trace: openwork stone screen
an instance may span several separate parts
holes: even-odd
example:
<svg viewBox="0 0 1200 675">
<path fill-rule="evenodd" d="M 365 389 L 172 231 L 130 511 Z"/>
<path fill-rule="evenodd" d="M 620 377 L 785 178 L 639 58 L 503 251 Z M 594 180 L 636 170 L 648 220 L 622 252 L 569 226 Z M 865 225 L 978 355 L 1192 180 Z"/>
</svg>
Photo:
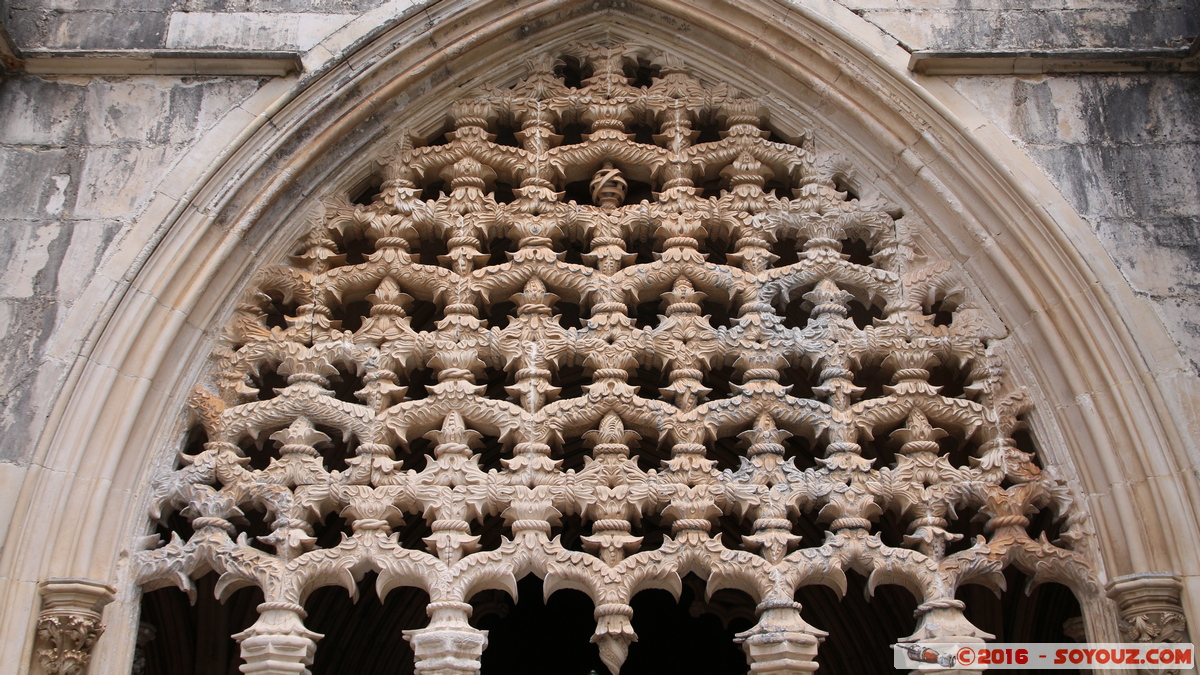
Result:
<svg viewBox="0 0 1200 675">
<path fill-rule="evenodd" d="M 548 590 L 581 589 L 593 599 L 599 654 L 615 674 L 633 640 L 631 597 L 647 587 L 677 590 L 686 574 L 751 595 L 759 623 L 739 636 L 754 671 L 811 672 L 824 632 L 800 619 L 796 588 L 819 583 L 844 591 L 848 569 L 909 590 L 919 602 L 915 641 L 987 639 L 964 615 L 955 591 L 965 582 L 1000 587 L 1010 563 L 1039 581 L 1063 582 L 1078 592 L 1095 584 L 1090 566 L 1073 548 L 1083 536 L 1066 486 L 1048 476 L 1013 438 L 1027 398 L 1008 384 L 981 312 L 969 303 L 951 265 L 916 252 L 896 206 L 856 197 L 847 160 L 816 151 L 811 133 L 785 142 L 769 129 L 765 105 L 722 84 L 703 83 L 671 56 L 609 43 L 531 59 L 528 76 L 511 88 L 485 88 L 451 105 L 452 130 L 418 148 L 408 134 L 379 162 L 379 190 L 324 201 L 288 264 L 262 269 L 236 308 L 210 379 L 190 399 L 208 440 L 154 487 L 153 517 L 184 525 L 134 558 L 139 580 L 147 590 L 173 584 L 194 591 L 193 579 L 216 570 L 219 594 L 254 585 L 266 595 L 257 624 L 239 634 L 247 672 L 303 672 L 321 637 L 303 627 L 303 599 L 320 586 L 341 585 L 353 591 L 365 572 L 378 572 L 377 593 L 412 585 L 428 592 L 429 627 L 407 632 L 420 673 L 476 672 L 487 634 L 470 626 L 471 598 L 486 588 L 514 591 L 517 579 L 536 573 Z M 314 534 L 335 513 L 350 525 L 343 540 L 322 545 Z M 568 550 L 558 535 L 566 516 L 582 522 L 581 550 Z M 900 525 L 903 541 L 885 545 L 877 528 L 885 514 Z M 960 512 L 983 519 L 982 536 L 962 542 Z M 395 528 L 424 519 L 428 536 L 401 540 Z M 1030 517 L 1044 517 L 1058 539 L 1029 536 Z M 801 519 L 822 524 L 824 540 L 795 535 Z M 668 535 L 643 547 L 648 521 L 669 525 Z M 251 532 L 249 512 L 265 512 L 265 529 Z M 486 537 L 485 522 L 502 528 L 503 536 Z"/>
</svg>

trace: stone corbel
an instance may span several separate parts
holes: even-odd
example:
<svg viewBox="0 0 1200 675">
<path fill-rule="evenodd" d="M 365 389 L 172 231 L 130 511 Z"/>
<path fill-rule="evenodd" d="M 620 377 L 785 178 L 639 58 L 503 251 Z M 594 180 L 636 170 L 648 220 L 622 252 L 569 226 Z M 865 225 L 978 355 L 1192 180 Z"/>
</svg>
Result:
<svg viewBox="0 0 1200 675">
<path fill-rule="evenodd" d="M 71 578 L 51 578 L 39 583 L 39 592 L 42 597 L 42 609 L 38 620 L 36 657 L 45 675 L 79 675 L 85 671 L 90 661 L 92 648 L 103 632 L 101 613 L 104 606 L 114 599 L 115 589 L 105 584 L 92 580 Z"/>
<path fill-rule="evenodd" d="M 1115 601 L 1120 611 L 1120 628 L 1125 639 L 1131 642 L 1188 642 L 1186 621 L 1180 599 L 1182 584 L 1180 578 L 1170 573 L 1141 573 L 1119 577 L 1108 584 L 1106 588 L 1108 597 Z"/>
</svg>

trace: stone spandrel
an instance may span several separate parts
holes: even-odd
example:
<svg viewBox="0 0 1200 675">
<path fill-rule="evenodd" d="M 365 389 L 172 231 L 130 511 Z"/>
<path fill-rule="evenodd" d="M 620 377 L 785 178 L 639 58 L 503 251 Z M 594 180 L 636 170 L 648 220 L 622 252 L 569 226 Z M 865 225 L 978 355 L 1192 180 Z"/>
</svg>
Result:
<svg viewBox="0 0 1200 675">
<path fill-rule="evenodd" d="M 954 592 L 967 581 L 999 588 L 1008 564 L 1041 581 L 1065 583 L 1081 597 L 1097 595 L 1094 572 L 1077 548 L 1085 538 L 1068 490 L 1012 438 L 1029 403 L 1007 380 L 987 324 L 948 263 L 919 255 L 898 224 L 895 206 L 857 198 L 847 160 L 815 151 L 811 132 L 793 144 L 772 135 L 763 105 L 720 84 L 705 86 L 677 58 L 620 44 L 594 44 L 531 59 L 527 78 L 510 88 L 487 87 L 452 105 L 453 130 L 421 147 L 406 135 L 379 159 L 379 189 L 373 196 L 345 195 L 312 207 L 311 227 L 288 264 L 263 268 L 239 302 L 209 382 L 190 397 L 208 442 L 154 486 L 153 518 L 180 512 L 193 530 L 135 555 L 139 581 L 147 590 L 173 584 L 194 592 L 192 579 L 212 569 L 220 573 L 219 593 L 253 584 L 265 593 L 258 623 L 238 635 L 253 672 L 303 673 L 321 636 L 303 627 L 303 598 L 316 587 L 355 584 L 366 571 L 378 572 L 378 593 L 406 584 L 428 591 L 430 625 L 410 633 L 419 672 L 475 673 L 488 637 L 468 623 L 473 595 L 535 573 L 551 588 L 585 588 L 594 603 L 600 657 L 616 674 L 633 640 L 631 596 L 646 587 L 671 588 L 686 573 L 754 595 L 760 623 L 740 636 L 755 671 L 810 672 L 824 632 L 801 619 L 795 589 L 818 582 L 845 591 L 847 570 L 906 587 L 920 602 L 914 641 L 981 641 L 992 637 L 967 621 Z M 318 545 L 317 526 L 336 511 L 353 531 L 332 548 Z M 956 547 L 958 514 L 970 509 L 986 520 L 984 537 Z M 590 532 L 575 551 L 554 536 L 563 516 L 578 516 Z M 1030 516 L 1048 510 L 1062 524 L 1056 542 L 1027 534 Z M 421 517 L 430 525 L 424 548 L 404 545 L 394 528 Z M 891 510 L 907 533 L 898 547 L 882 543 L 876 521 Z M 251 541 L 241 518 L 248 508 L 266 510 L 270 533 Z M 825 524 L 825 541 L 806 541 L 792 532 L 795 520 L 810 516 Z M 660 547 L 643 549 L 642 518 L 671 524 Z M 471 526 L 491 516 L 503 517 L 506 538 L 484 542 Z M 889 466 L 864 452 L 863 442 L 890 438 L 898 449 Z M 747 525 L 738 548 L 720 536 L 730 518 Z M 484 439 L 503 449 L 500 463 L 485 462 Z M 735 436 L 744 441 L 736 457 L 714 443 Z M 797 458 L 793 436 L 807 437 L 814 449 Z"/>
</svg>

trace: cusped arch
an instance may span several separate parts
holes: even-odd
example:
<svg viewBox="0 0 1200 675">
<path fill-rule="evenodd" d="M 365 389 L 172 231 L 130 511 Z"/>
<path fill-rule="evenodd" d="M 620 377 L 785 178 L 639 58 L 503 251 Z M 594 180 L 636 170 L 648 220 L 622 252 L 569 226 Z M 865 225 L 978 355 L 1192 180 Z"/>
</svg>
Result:
<svg viewBox="0 0 1200 675">
<path fill-rule="evenodd" d="M 1104 579 L 1135 571 L 1167 569 L 1194 574 L 1195 501 L 1183 490 L 1160 481 L 1158 489 L 1121 487 L 1146 477 L 1174 474 L 1191 463 L 1164 394 L 1150 378 L 1153 349 L 1166 338 L 1141 325 L 1137 339 L 1127 327 L 1138 310 L 1123 279 L 1076 226 L 1079 220 L 1045 184 L 1026 185 L 1012 174 L 1036 171 L 1017 154 L 998 156 L 1005 144 L 966 128 L 955 113 L 971 112 L 938 83 L 916 82 L 899 67 L 898 48 L 849 12 L 806 4 L 746 3 L 724 6 L 719 14 L 681 2 L 658 0 L 625 7 L 572 2 L 439 3 L 430 7 L 432 40 L 411 39 L 424 32 L 425 19 L 401 15 L 394 26 L 365 29 L 385 8 L 348 26 L 306 57 L 315 70 L 267 116 L 273 124 L 254 128 L 187 197 L 188 205 L 147 226 L 155 243 L 62 395 L 37 452 L 43 471 L 32 471 L 22 489 L 22 505 L 4 550 L 11 602 L 33 604 L 35 577 L 85 577 L 116 582 L 119 600 L 106 611 L 112 629 L 98 649 L 93 672 L 122 671 L 131 654 L 137 592 L 121 560 L 145 528 L 146 478 L 169 462 L 164 451 L 183 425 L 178 412 L 211 344 L 205 329 L 223 323 L 229 303 L 261 259 L 282 260 L 300 231 L 294 209 L 325 185 L 349 186 L 374 168 L 351 158 L 380 139 L 400 112 L 438 127 L 431 113 L 455 87 L 518 72 L 518 54 L 530 48 L 560 45 L 602 32 L 673 51 L 693 61 L 697 70 L 734 82 L 741 80 L 730 54 L 742 56 L 772 80 L 758 90 L 788 103 L 773 111 L 775 123 L 798 130 L 806 121 L 832 133 L 854 157 L 880 173 L 880 183 L 904 185 L 903 198 L 923 222 L 922 243 L 956 261 L 1013 335 L 1009 348 L 1024 370 L 1016 374 L 1041 400 L 1033 424 L 1052 449 L 1051 460 L 1078 478 L 1097 528 L 1095 561 Z M 1111 611 L 1098 596 L 1086 608 L 1093 637 L 1115 637 Z M 29 645 L 31 626 L 7 626 L 5 644 Z M 1151 523 L 1180 522 L 1170 539 Z M 34 532 L 61 531 L 62 537 L 39 540 Z M 363 41 L 349 48 L 336 47 L 353 36 Z M 68 490 L 60 475 L 84 488 Z M 802 109 L 809 120 L 787 117 Z"/>
</svg>

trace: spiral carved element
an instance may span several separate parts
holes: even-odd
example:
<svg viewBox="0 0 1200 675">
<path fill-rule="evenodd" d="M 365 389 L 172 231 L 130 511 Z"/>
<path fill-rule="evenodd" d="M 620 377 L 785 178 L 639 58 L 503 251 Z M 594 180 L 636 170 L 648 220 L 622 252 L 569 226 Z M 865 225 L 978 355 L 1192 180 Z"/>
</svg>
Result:
<svg viewBox="0 0 1200 675">
<path fill-rule="evenodd" d="M 847 160 L 815 149 L 810 131 L 787 143 L 768 129 L 764 104 L 692 76 L 678 58 L 620 44 L 581 45 L 569 54 L 591 74 L 578 81 L 556 70 L 554 55 L 531 59 L 529 77 L 511 87 L 487 87 L 454 105 L 445 142 L 419 146 L 406 133 L 378 160 L 382 186 L 368 206 L 337 194 L 317 206 L 289 264 L 263 268 L 235 309 L 210 378 L 190 399 L 208 441 L 155 483 L 153 518 L 180 511 L 195 533 L 153 542 L 135 557 L 139 578 L 147 590 L 173 583 L 191 593 L 193 576 L 216 569 L 221 592 L 252 584 L 266 595 L 259 623 L 240 636 L 254 672 L 303 672 L 318 636 L 303 627 L 303 601 L 314 588 L 338 584 L 355 593 L 363 573 L 378 572 L 377 592 L 415 585 L 430 594 L 430 625 L 408 634 L 420 672 L 465 673 L 476 671 L 487 635 L 469 624 L 472 596 L 487 588 L 514 592 L 517 579 L 533 573 L 548 589 L 583 588 L 594 600 L 598 653 L 615 674 L 633 641 L 631 598 L 648 587 L 678 591 L 686 573 L 754 596 L 760 623 L 739 637 L 755 672 L 811 673 L 824 632 L 802 620 L 793 596 L 801 585 L 824 584 L 844 593 L 847 569 L 906 588 L 921 602 L 913 641 L 989 639 L 965 618 L 955 592 L 965 582 L 1000 588 L 1010 563 L 1040 581 L 1064 582 L 1079 594 L 1095 592 L 1082 523 L 1067 488 L 1012 438 L 1029 403 L 1006 379 L 998 330 L 963 290 L 952 266 L 917 252 L 909 233 L 922 225 L 864 185 L 855 188 Z M 320 545 L 319 529 L 333 512 L 348 520 L 352 532 L 331 548 Z M 265 511 L 271 532 L 252 547 L 243 520 L 247 507 Z M 1047 510 L 1058 521 L 1056 542 L 1028 534 L 1029 517 Z M 579 516 L 585 527 L 578 551 L 563 546 L 563 516 Z M 983 536 L 964 542 L 959 514 L 970 511 L 989 521 Z M 826 524 L 824 541 L 805 541 L 794 532 L 800 519 Z M 903 528 L 891 547 L 875 528 L 889 510 Z M 892 439 L 896 460 L 885 465 L 863 446 L 882 447 Z M 480 535 L 492 518 L 501 519 L 505 537 Z M 648 62 L 658 68 L 637 87 L 634 69 Z M 668 531 L 655 548 L 644 546 L 651 528 Z M 424 519 L 427 536 L 402 537 Z"/>
</svg>

